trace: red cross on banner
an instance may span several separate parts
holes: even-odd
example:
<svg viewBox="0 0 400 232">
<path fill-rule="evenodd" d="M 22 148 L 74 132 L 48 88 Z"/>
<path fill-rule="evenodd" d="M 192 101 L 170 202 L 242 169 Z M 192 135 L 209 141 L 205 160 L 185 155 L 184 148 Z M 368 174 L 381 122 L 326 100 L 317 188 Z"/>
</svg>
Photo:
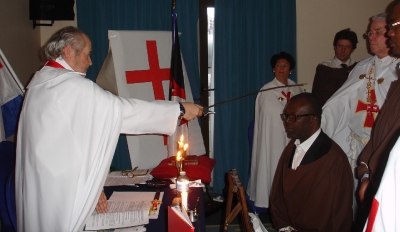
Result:
<svg viewBox="0 0 400 232">
<path fill-rule="evenodd" d="M 152 82 L 155 100 L 165 100 L 165 96 L 162 81 L 170 79 L 170 68 L 165 68 L 161 69 L 159 63 L 158 57 L 157 46 L 156 41 L 146 41 L 146 43 L 149 65 L 149 70 L 126 71 L 126 80 L 128 84 Z"/>
<path fill-rule="evenodd" d="M 367 222 L 367 226 L 365 232 L 372 232 L 373 230 L 374 223 L 377 215 L 377 212 L 379 208 L 379 203 L 376 198 L 374 198 L 372 204 L 369 217 Z"/>
<path fill-rule="evenodd" d="M 0 69 L 4 67 L 3 66 L 1 62 L 0 63 Z"/>
<path fill-rule="evenodd" d="M 375 90 L 370 90 L 371 92 L 371 103 L 366 103 L 360 100 L 358 100 L 358 102 L 355 113 L 366 111 L 366 115 L 364 123 L 364 127 L 367 128 L 372 128 L 373 125 L 375 120 L 374 113 L 378 113 L 380 110 L 378 105 L 375 105 L 376 101 L 376 99 Z"/>
</svg>

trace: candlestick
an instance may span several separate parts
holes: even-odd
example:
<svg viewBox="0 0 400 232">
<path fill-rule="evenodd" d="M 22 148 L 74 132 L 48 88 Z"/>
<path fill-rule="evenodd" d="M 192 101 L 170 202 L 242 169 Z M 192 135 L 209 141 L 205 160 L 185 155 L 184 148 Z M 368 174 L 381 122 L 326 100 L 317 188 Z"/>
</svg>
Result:
<svg viewBox="0 0 400 232">
<path fill-rule="evenodd" d="M 186 158 L 188 146 L 188 144 L 184 144 L 183 149 L 183 156 L 181 157 Z"/>
<path fill-rule="evenodd" d="M 184 191 L 181 193 L 182 205 L 182 210 L 187 210 L 188 208 L 188 192 Z"/>
</svg>

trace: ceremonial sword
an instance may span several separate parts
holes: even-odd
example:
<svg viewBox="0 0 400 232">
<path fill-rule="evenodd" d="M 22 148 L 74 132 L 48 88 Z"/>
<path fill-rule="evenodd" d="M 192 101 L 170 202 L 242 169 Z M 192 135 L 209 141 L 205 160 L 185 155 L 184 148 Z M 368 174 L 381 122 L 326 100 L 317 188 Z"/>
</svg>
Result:
<svg viewBox="0 0 400 232">
<path fill-rule="evenodd" d="M 262 92 L 271 90 L 276 89 L 289 87 L 302 86 L 303 86 L 307 83 L 304 83 L 300 84 L 295 84 L 291 85 L 279 86 L 269 88 L 249 93 L 242 95 L 229 99 L 219 102 L 207 107 L 204 107 L 203 112 L 203 116 L 207 116 L 209 114 L 214 114 L 217 112 L 213 111 L 209 111 L 210 108 L 224 104 L 241 98 L 256 94 Z"/>
</svg>

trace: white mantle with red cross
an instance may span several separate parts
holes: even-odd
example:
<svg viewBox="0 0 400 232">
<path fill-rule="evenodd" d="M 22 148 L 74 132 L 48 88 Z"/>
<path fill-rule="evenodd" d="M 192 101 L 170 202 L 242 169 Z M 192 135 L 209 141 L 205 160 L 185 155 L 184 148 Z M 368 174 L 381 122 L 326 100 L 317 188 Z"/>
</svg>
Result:
<svg viewBox="0 0 400 232">
<path fill-rule="evenodd" d="M 168 99 L 169 82 L 172 42 L 172 35 L 170 31 L 109 31 L 109 51 L 97 78 L 97 83 L 102 87 L 119 96 L 130 98 L 135 98 L 150 101 Z M 138 135 L 136 136 L 127 136 L 128 145 L 131 161 L 133 167 L 138 166 L 141 168 L 153 168 L 157 166 L 161 160 L 167 158 L 168 152 L 162 135 Z M 189 133 L 190 155 L 201 155 L 205 154 L 205 148 L 198 121 L 194 120 L 189 123 Z M 193 102 L 193 98 L 189 82 L 185 68 L 183 63 L 183 68 L 186 96 L 186 101 Z"/>
</svg>

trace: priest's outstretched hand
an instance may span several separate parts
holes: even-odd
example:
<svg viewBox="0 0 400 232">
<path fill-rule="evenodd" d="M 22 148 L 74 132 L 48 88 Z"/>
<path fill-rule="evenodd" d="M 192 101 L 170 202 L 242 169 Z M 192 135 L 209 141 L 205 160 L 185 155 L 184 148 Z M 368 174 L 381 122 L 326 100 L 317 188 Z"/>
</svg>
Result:
<svg viewBox="0 0 400 232">
<path fill-rule="evenodd" d="M 203 107 L 199 105 L 189 102 L 183 102 L 181 103 L 185 109 L 185 113 L 183 116 L 184 119 L 188 121 L 192 120 L 203 115 Z"/>
</svg>

